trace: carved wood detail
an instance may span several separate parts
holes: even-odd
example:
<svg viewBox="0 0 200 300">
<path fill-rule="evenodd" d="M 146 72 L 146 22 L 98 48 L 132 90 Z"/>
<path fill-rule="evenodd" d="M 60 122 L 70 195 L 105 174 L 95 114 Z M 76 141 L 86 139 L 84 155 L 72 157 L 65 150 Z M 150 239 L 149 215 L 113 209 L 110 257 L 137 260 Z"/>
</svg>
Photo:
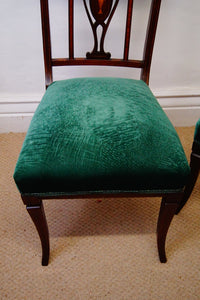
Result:
<svg viewBox="0 0 200 300">
<path fill-rule="evenodd" d="M 94 47 L 92 51 L 87 53 L 86 56 L 89 59 L 110 59 L 111 57 L 111 53 L 107 52 L 107 54 L 104 50 L 104 42 L 106 33 L 111 20 L 118 4 L 119 0 L 89 0 L 89 5 L 90 9 L 89 11 L 88 5 L 85 0 L 83 0 L 87 15 L 92 28 L 94 39 Z M 99 42 L 97 34 L 97 29 L 100 25 L 102 28 L 102 33 Z M 93 21 L 92 17 L 93 17 L 95 21 Z"/>
</svg>

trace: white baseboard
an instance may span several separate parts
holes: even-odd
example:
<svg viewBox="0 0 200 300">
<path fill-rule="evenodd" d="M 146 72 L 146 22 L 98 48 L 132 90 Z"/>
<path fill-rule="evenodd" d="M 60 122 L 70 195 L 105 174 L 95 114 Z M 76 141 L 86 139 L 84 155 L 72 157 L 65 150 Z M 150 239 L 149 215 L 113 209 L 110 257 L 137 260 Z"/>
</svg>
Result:
<svg viewBox="0 0 200 300">
<path fill-rule="evenodd" d="M 160 104 L 164 110 L 174 126 L 178 127 L 185 126 L 185 127 L 194 126 L 200 117 L 200 89 L 182 88 L 177 89 L 165 90 L 155 90 L 153 91 Z"/>
<path fill-rule="evenodd" d="M 153 91 L 159 102 L 170 119 L 174 126 L 193 126 L 200 117 L 200 90 L 183 89 L 177 89 L 173 90 L 155 90 Z M 42 97 L 42 94 L 34 95 L 4 95 L 0 94 L 0 133 L 13 132 L 26 132 L 27 130 L 33 115 Z"/>
<path fill-rule="evenodd" d="M 21 95 L 17 94 L 17 95 L 0 94 L 0 133 L 15 132 L 26 132 L 28 128 L 33 115 L 36 109 L 39 104 L 42 97 L 42 94 L 34 94 L 24 95 L 26 94 Z"/>
<path fill-rule="evenodd" d="M 33 114 L 22 114 L 24 115 L 16 114 L 2 114 L 4 115 L 0 115 L 0 133 L 19 132 L 27 132 L 28 128 L 32 118 Z"/>
</svg>

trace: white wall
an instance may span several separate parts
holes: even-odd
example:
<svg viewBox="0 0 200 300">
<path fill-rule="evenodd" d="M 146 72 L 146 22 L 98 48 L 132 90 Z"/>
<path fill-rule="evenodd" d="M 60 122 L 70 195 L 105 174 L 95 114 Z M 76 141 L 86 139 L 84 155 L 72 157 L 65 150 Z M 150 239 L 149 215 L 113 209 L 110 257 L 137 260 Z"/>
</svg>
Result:
<svg viewBox="0 0 200 300">
<path fill-rule="evenodd" d="M 174 124 L 189 126 L 194 124 L 200 115 L 200 40 L 199 36 L 200 24 L 200 0 L 163 0 L 158 27 L 151 72 L 150 86 Z M 36 108 L 44 92 L 44 74 L 39 0 L 0 0 L 0 7 L 0 126 L 0 132 L 13 131 L 25 131 Z M 50 7 L 55 12 L 52 23 L 52 39 L 58 46 L 53 48 L 53 55 L 67 56 L 67 25 L 65 17 L 67 13 L 67 0 L 50 0 Z M 94 67 L 85 67 L 81 69 L 74 67 L 69 69 L 57 69 L 55 73 L 55 79 L 85 76 L 116 76 L 133 77 L 137 73 L 130 70 L 111 68 L 110 72 L 107 68 Z M 144 38 L 143 30 L 147 24 L 144 22 L 150 0 L 135 0 L 136 13 L 133 21 L 134 29 L 132 33 L 136 43 L 131 44 L 130 55 L 134 58 L 141 58 L 142 43 Z M 76 54 L 80 56 L 92 49 L 93 43 L 88 21 L 83 8 L 82 0 L 77 0 L 75 10 L 78 16 L 76 24 L 76 32 L 79 24 L 80 33 L 76 35 L 75 44 L 79 46 Z M 117 11 L 112 21 L 113 27 L 109 30 L 106 41 L 106 50 L 110 51 L 115 56 L 120 57 L 122 50 L 117 43 L 123 44 L 121 25 L 123 25 L 122 13 L 126 10 L 126 0 L 121 0 Z M 64 37 L 64 44 L 60 42 Z M 86 39 L 90 39 L 90 44 Z"/>
</svg>

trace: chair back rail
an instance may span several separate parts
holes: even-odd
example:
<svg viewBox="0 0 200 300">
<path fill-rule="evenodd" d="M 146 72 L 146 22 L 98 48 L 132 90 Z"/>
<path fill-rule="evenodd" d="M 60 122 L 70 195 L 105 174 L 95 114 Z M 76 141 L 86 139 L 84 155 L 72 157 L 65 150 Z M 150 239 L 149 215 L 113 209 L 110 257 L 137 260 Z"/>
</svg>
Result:
<svg viewBox="0 0 200 300">
<path fill-rule="evenodd" d="M 133 14 L 133 0 L 128 0 L 127 7 L 126 23 L 124 45 L 123 58 L 119 59 L 111 58 L 111 54 L 104 51 L 104 41 L 107 30 L 113 16 L 120 0 L 83 0 L 85 8 L 92 30 L 94 38 L 94 47 L 92 51 L 87 53 L 85 57 L 74 57 L 74 0 L 68 0 L 68 11 L 69 43 L 69 58 L 52 58 L 51 47 L 50 21 L 49 18 L 49 6 L 48 0 L 40 0 L 41 8 L 42 29 L 43 39 L 44 62 L 45 66 L 45 75 L 46 87 L 53 81 L 52 68 L 58 66 L 88 65 L 109 66 L 140 68 L 141 70 L 141 79 L 149 85 L 149 77 L 153 50 L 159 14 L 161 2 L 161 0 L 151 0 L 151 6 L 150 10 L 143 55 L 143 59 L 139 60 L 129 59 L 129 53 L 131 33 L 131 26 Z M 97 26 L 102 26 L 102 34 L 99 42 L 97 35 Z"/>
</svg>

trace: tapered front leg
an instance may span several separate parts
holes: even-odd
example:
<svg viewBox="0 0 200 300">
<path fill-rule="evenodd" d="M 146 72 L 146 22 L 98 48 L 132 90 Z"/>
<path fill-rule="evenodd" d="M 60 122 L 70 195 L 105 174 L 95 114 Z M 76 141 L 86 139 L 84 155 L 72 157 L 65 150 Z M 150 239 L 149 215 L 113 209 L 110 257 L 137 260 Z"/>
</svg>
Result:
<svg viewBox="0 0 200 300">
<path fill-rule="evenodd" d="M 165 250 L 165 243 L 168 230 L 171 222 L 178 206 L 178 202 L 181 194 L 177 194 L 175 195 L 168 195 L 164 197 L 163 198 L 161 204 L 159 216 L 157 226 L 157 243 L 160 261 L 160 262 L 165 263 L 167 260 Z"/>
<path fill-rule="evenodd" d="M 44 210 L 42 201 L 39 202 L 41 203 L 34 205 L 27 205 L 26 207 L 28 212 L 31 217 L 34 224 L 37 230 L 40 237 L 42 248 L 42 264 L 43 266 L 47 266 L 49 261 L 49 235 L 47 223 Z"/>
</svg>

